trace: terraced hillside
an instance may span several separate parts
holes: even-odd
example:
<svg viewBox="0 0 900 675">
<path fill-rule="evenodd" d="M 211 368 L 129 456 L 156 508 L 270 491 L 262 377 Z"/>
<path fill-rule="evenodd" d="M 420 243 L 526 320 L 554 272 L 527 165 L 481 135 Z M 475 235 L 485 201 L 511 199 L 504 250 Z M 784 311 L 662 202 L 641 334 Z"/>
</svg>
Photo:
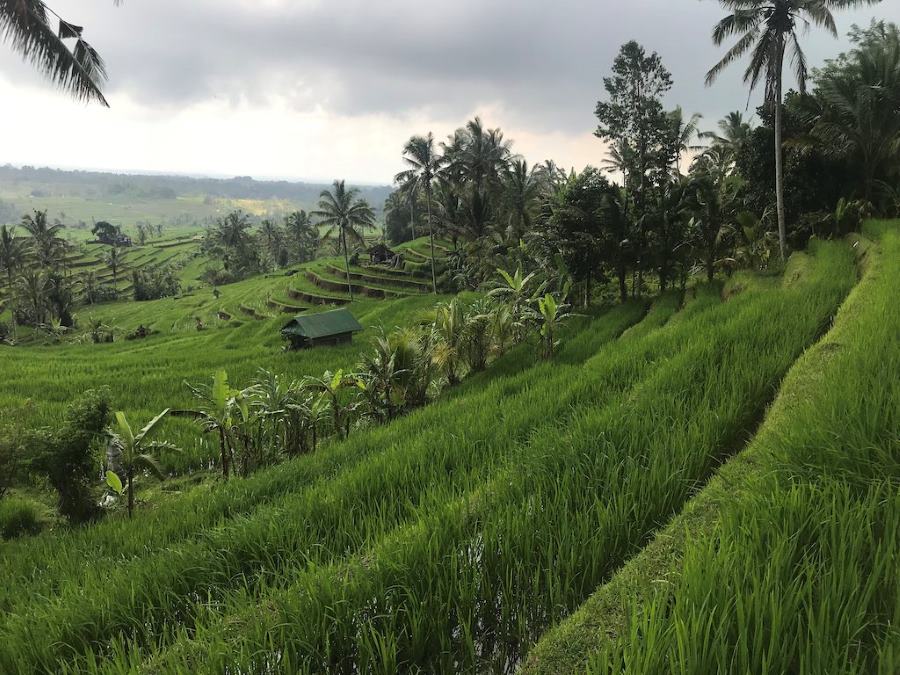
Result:
<svg viewBox="0 0 900 675">
<path fill-rule="evenodd" d="M 111 388 L 115 404 L 136 417 L 150 415 L 167 406 L 187 406 L 192 401 L 184 381 L 198 382 L 208 379 L 214 371 L 224 366 L 236 381 L 248 381 L 263 367 L 295 377 L 353 365 L 378 330 L 424 321 L 442 296 L 436 297 L 418 275 L 381 266 L 354 265 L 355 287 L 361 290 L 350 309 L 368 330 L 352 345 L 300 354 L 284 353 L 280 330 L 289 316 L 350 304 L 344 273 L 337 258 L 327 258 L 269 275 L 264 275 L 214 289 L 200 284 L 176 297 L 143 302 L 127 300 L 78 307 L 76 328 L 57 344 L 28 344 L 27 329 L 20 328 L 23 346 L 3 348 L 0 387 L 0 405 L 16 408 L 26 405 L 32 422 L 51 423 L 59 419 L 67 403 L 84 390 L 105 385 Z M 162 457 L 165 469 L 178 472 L 204 466 L 211 452 L 206 439 L 198 439 L 195 427 L 185 421 L 171 421 L 170 432 L 184 452 Z M 190 261 L 181 274 L 188 274 L 205 259 L 193 257 L 198 245 L 192 242 L 174 242 L 167 246 L 134 248 L 117 276 L 124 279 L 132 269 L 186 256 Z M 108 273 L 97 260 L 86 254 L 72 261 L 72 275 L 93 271 L 104 279 Z M 89 322 L 100 323 L 117 337 L 112 344 L 91 344 Z M 315 274 L 341 290 L 326 291 L 308 279 Z M 124 338 L 140 326 L 151 335 L 135 341 Z M 425 248 L 425 240 L 410 243 L 403 248 Z M 128 290 L 121 280 L 119 289 Z"/>
<path fill-rule="evenodd" d="M 646 635 L 659 635 L 674 651 L 660 663 L 673 667 L 681 654 L 664 610 L 671 605 L 649 592 L 633 597 L 635 629 L 623 635 L 637 638 L 595 660 L 601 638 L 609 633 L 566 623 L 528 659 L 533 644 L 605 585 L 659 528 L 686 507 L 690 514 L 703 487 L 730 457 L 740 462 L 762 439 L 772 437 L 766 429 L 796 415 L 826 415 L 811 437 L 786 432 L 776 437 L 780 448 L 818 448 L 827 438 L 834 452 L 778 455 L 780 466 L 811 477 L 823 471 L 839 482 L 863 466 L 866 479 L 881 476 L 884 462 L 896 467 L 896 379 L 872 377 L 875 362 L 896 373 L 896 307 L 890 312 L 884 303 L 895 296 L 899 239 L 896 227 L 858 241 L 857 250 L 868 247 L 864 278 L 847 300 L 857 280 L 855 249 L 841 242 L 817 242 L 807 254 L 794 255 L 783 278 L 747 276 L 659 297 L 648 311 L 642 303 L 626 303 L 595 318 L 579 318 L 553 362 L 535 362 L 532 345 L 521 345 L 426 408 L 230 484 L 200 488 L 169 500 L 133 523 L 115 517 L 73 532 L 39 535 L 0 547 L 0 672 L 376 672 L 510 671 L 527 660 L 529 668 L 568 673 L 574 667 L 616 672 L 644 653 Z M 129 377 L 136 403 L 153 392 L 171 396 L 165 373 L 195 367 L 209 370 L 206 360 L 234 360 L 234 370 L 246 375 L 253 365 L 294 372 L 306 367 L 275 353 L 277 317 L 246 321 L 216 341 L 199 332 L 128 348 L 114 344 L 115 365 L 98 366 L 98 372 L 136 372 L 147 364 L 142 378 Z M 414 265 L 405 274 L 359 266 L 351 270 L 363 287 L 406 297 L 356 300 L 354 312 L 368 325 L 408 320 L 434 303 L 417 285 Z M 886 536 L 898 519 L 858 536 L 860 552 L 875 547 L 877 604 L 867 655 L 896 654 L 894 635 L 884 633 L 898 589 L 878 573 L 895 557 Z M 720 549 L 699 536 L 691 560 L 723 579 L 723 588 L 766 583 L 768 576 L 748 576 L 769 563 L 764 537 L 741 562 L 718 571 Z M 805 363 L 827 354 L 828 398 L 815 405 L 794 392 Z M 310 275 L 281 279 L 282 290 L 308 290 L 310 297 L 334 298 L 311 279 L 339 278 L 329 260 L 311 266 Z M 847 525 L 883 516 L 889 487 L 864 485 L 862 501 Z M 716 626 L 754 616 L 758 626 L 771 619 L 764 602 L 730 613 L 726 597 Z M 827 504 L 837 515 L 862 481 L 808 504 Z M 758 514 L 773 515 L 785 533 L 795 521 L 778 516 L 794 502 L 763 512 L 764 491 L 755 502 Z M 868 416 L 842 394 L 867 386 L 867 399 L 875 404 Z M 879 449 L 864 463 L 844 457 L 841 437 L 854 447 Z M 264 287 L 263 279 L 218 300 L 243 304 L 240 294 Z M 729 533 L 740 544 L 762 530 L 735 526 Z M 677 607 L 697 607 L 698 597 L 689 583 Z M 763 421 L 766 408 L 777 397 L 781 380 L 791 373 L 771 414 Z M 643 614 L 641 600 L 652 594 L 658 611 Z M 801 595 L 796 608 L 811 606 L 819 594 Z M 18 363 L 18 386 L 35 376 Z M 660 559 L 675 570 L 681 565 L 666 552 Z M 879 311 L 885 327 L 866 329 Z M 712 661 L 685 661 L 701 672 Z M 827 544 L 828 524 L 803 532 L 821 532 Z M 799 568 L 786 563 L 778 569 L 788 576 Z M 409 284 L 408 288 L 387 285 L 388 278 Z M 762 483 L 777 481 L 770 469 Z"/>
<path fill-rule="evenodd" d="M 900 352 L 896 347 L 900 328 L 900 230 L 891 223 L 870 223 L 865 232 L 880 244 L 857 241 L 864 276 L 840 310 L 830 331 L 793 366 L 757 435 L 641 551 L 604 584 L 572 616 L 544 638 L 528 659 L 526 673 L 704 673 L 709 672 L 896 673 L 900 667 L 900 445 Z"/>
<path fill-rule="evenodd" d="M 119 294 L 124 295 L 132 291 L 131 277 L 134 271 L 168 265 L 177 269 L 183 285 L 197 284 L 196 278 L 201 273 L 200 265 L 206 262 L 200 255 L 198 240 L 192 237 L 178 239 L 162 240 L 145 245 L 120 249 L 121 263 L 114 273 L 108 262 L 107 257 L 110 247 L 95 243 L 84 243 L 70 250 L 61 266 L 65 272 L 77 286 L 92 274 L 98 287 L 115 288 Z M 10 292 L 5 278 L 0 281 L 0 298 L 7 297 Z"/>
<path fill-rule="evenodd" d="M 196 331 L 198 324 L 206 328 L 236 326 L 247 320 L 264 320 L 330 306 L 342 306 L 350 302 L 344 260 L 336 257 L 324 258 L 259 277 L 213 289 L 198 279 L 209 262 L 200 252 L 198 242 L 194 238 L 165 241 L 123 250 L 123 261 L 116 273 L 116 288 L 123 297 L 132 291 L 131 276 L 133 271 L 167 265 L 175 266 L 183 288 L 181 295 L 156 301 L 137 303 L 126 301 L 79 306 L 76 311 L 80 317 L 101 321 L 121 333 L 143 326 L 159 332 Z M 427 240 L 421 239 L 398 246 L 398 250 L 417 261 L 408 269 L 396 269 L 388 265 L 378 265 L 362 262 L 351 267 L 351 283 L 356 297 L 374 299 L 395 299 L 431 293 L 430 258 L 427 254 Z M 91 273 L 100 286 L 113 286 L 113 274 L 105 258 L 109 247 L 93 244 L 84 245 L 67 259 L 66 270 L 76 280 L 76 286 Z M 442 246 L 436 250 L 438 268 L 441 272 L 445 266 L 446 249 Z M 3 313 L 3 298 L 9 291 L 0 281 L 0 320 L 9 319 Z M 75 336 L 86 329 L 86 323 L 81 321 L 80 331 L 76 327 Z"/>
</svg>

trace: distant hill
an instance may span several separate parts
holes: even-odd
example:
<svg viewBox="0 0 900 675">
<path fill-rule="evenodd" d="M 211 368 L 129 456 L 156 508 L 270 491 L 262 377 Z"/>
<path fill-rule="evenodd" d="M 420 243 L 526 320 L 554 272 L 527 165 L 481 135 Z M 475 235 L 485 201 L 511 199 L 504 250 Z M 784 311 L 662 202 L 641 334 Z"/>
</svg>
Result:
<svg viewBox="0 0 900 675">
<path fill-rule="evenodd" d="M 282 181 L 262 181 L 246 176 L 224 179 L 161 175 L 124 174 L 5 165 L 0 167 L 0 223 L 14 223 L 32 209 L 48 209 L 52 218 L 77 221 L 106 220 L 125 227 L 140 221 L 166 223 L 172 225 L 202 224 L 233 208 L 241 208 L 258 216 L 280 214 L 296 208 L 314 209 L 320 193 L 328 184 Z M 392 189 L 388 186 L 358 186 L 361 195 L 380 213 L 384 200 Z"/>
</svg>

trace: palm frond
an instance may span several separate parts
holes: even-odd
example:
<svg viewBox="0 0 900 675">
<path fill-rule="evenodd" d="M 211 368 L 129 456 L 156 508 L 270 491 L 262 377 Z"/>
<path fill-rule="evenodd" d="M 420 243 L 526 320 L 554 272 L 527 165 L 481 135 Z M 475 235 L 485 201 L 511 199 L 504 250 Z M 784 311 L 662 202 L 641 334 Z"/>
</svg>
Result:
<svg viewBox="0 0 900 675">
<path fill-rule="evenodd" d="M 45 75 L 53 83 L 79 100 L 95 100 L 108 107 L 108 103 L 100 89 L 106 79 L 105 67 L 98 53 L 80 37 L 80 27 L 61 21 L 58 33 L 51 28 L 45 5 L 39 0 L 0 0 L 0 36 L 11 45 L 13 49 Z M 63 38 L 77 36 L 78 40 L 73 54 L 63 41 Z"/>
</svg>

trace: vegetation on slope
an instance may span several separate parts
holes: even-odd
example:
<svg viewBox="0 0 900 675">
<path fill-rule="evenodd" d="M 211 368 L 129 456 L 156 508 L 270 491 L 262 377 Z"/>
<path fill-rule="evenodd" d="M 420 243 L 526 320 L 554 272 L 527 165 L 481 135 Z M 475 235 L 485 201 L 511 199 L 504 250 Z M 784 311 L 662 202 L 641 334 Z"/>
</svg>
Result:
<svg viewBox="0 0 900 675">
<path fill-rule="evenodd" d="M 896 672 L 900 644 L 896 566 L 900 536 L 900 503 L 897 499 L 900 464 L 897 407 L 900 360 L 894 343 L 900 322 L 897 305 L 900 237 L 895 227 L 867 228 L 880 241 L 874 248 L 858 240 L 866 274 L 839 311 L 833 328 L 793 366 L 764 424 L 748 448 L 721 469 L 715 479 L 647 546 L 562 625 L 547 635 L 531 656 L 526 672 L 665 673 L 740 672 Z"/>
</svg>

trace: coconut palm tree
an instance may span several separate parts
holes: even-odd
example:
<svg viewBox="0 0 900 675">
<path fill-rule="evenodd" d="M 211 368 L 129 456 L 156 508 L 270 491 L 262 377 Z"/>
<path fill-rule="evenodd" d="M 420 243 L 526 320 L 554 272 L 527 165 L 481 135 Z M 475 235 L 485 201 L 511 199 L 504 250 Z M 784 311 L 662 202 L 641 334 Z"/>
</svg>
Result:
<svg viewBox="0 0 900 675">
<path fill-rule="evenodd" d="M 14 298 L 13 290 L 15 274 L 25 263 L 27 255 L 27 242 L 16 237 L 14 228 L 3 225 L 0 228 L 0 270 L 5 272 L 7 284 L 7 292 Z M 12 323 L 14 335 L 16 330 L 16 324 L 15 307 L 12 307 Z"/>
<path fill-rule="evenodd" d="M 319 235 L 318 228 L 311 221 L 305 209 L 288 214 L 285 218 L 285 228 L 289 239 L 295 250 L 295 262 L 305 262 L 315 258 L 319 243 Z"/>
<path fill-rule="evenodd" d="M 437 152 L 431 131 L 425 136 L 412 136 L 403 148 L 403 160 L 409 168 L 397 174 L 394 180 L 402 184 L 413 183 L 422 188 L 425 192 L 431 254 L 431 265 L 433 293 L 437 295 L 435 263 L 434 226 L 432 219 L 432 209 L 434 181 L 445 161 L 442 155 Z"/>
<path fill-rule="evenodd" d="M 702 150 L 704 147 L 692 142 L 695 137 L 699 138 L 699 123 L 703 116 L 695 112 L 688 120 L 685 120 L 682 108 L 678 106 L 667 114 L 671 127 L 673 142 L 672 150 L 673 168 L 676 175 L 680 174 L 681 156 L 687 152 Z"/>
<path fill-rule="evenodd" d="M 11 289 L 16 271 L 24 265 L 27 254 L 27 244 L 25 240 L 17 238 L 13 227 L 2 225 L 0 228 L 0 269 L 5 272 L 7 279 L 7 285 Z"/>
<path fill-rule="evenodd" d="M 891 173 L 900 174 L 900 30 L 896 25 L 880 22 L 863 32 L 860 42 L 851 52 L 828 64 L 817 76 L 816 96 L 813 103 L 813 118 L 812 140 L 820 145 L 826 153 L 848 158 L 856 165 L 862 184 L 861 197 L 867 201 L 872 200 L 880 183 L 890 179 Z"/>
<path fill-rule="evenodd" d="M 101 90 L 107 76 L 103 60 L 93 47 L 82 38 L 83 28 L 65 21 L 41 0 L 0 0 L 0 33 L 13 49 L 62 89 L 79 100 L 96 101 L 108 107 Z M 76 40 L 72 49 L 66 44 L 65 40 Z M 54 30 L 52 16 L 58 25 Z"/>
<path fill-rule="evenodd" d="M 45 273 L 36 270 L 27 271 L 17 279 L 16 286 L 16 293 L 30 313 L 31 320 L 37 325 L 45 323 L 47 316 L 49 302 L 48 298 L 49 284 Z"/>
<path fill-rule="evenodd" d="M 784 59 L 786 51 L 790 49 L 795 73 L 800 91 L 805 91 L 808 72 L 807 62 L 798 38 L 798 28 L 807 27 L 812 23 L 825 28 L 837 38 L 837 31 L 832 11 L 860 4 L 875 4 L 881 0 L 720 0 L 721 4 L 732 12 L 716 24 L 713 31 L 713 41 L 718 47 L 730 36 L 738 36 L 738 40 L 706 75 L 706 82 L 709 86 L 726 67 L 747 53 L 751 54 L 750 62 L 744 74 L 744 81 L 753 89 L 762 80 L 765 84 L 765 102 L 774 108 L 776 183 L 776 201 L 781 259 L 786 256 L 786 234 L 784 201 L 782 137 L 782 92 Z"/>
<path fill-rule="evenodd" d="M 539 176 L 535 170 L 529 170 L 526 160 L 518 159 L 511 162 L 504 175 L 504 195 L 505 208 L 507 216 L 506 221 L 507 226 L 505 235 L 512 243 L 516 243 L 523 236 L 532 229 L 535 207 L 541 188 Z"/>
<path fill-rule="evenodd" d="M 726 147 L 734 156 L 748 141 L 753 128 L 750 121 L 745 119 L 740 111 L 735 111 L 728 114 L 717 124 L 719 132 L 710 131 L 699 133 L 700 138 L 711 141 L 712 145 Z"/>
<path fill-rule="evenodd" d="M 59 222 L 51 224 L 47 218 L 47 211 L 34 210 L 33 215 L 27 215 L 23 217 L 22 226 L 29 234 L 33 241 L 33 247 L 38 259 L 38 263 L 45 268 L 54 266 L 65 242 L 59 235 L 63 227 Z"/>
<path fill-rule="evenodd" d="M 375 217 L 371 206 L 363 199 L 357 197 L 359 191 L 355 188 L 347 189 L 343 180 L 334 180 L 333 190 L 323 190 L 320 195 L 319 209 L 310 214 L 319 219 L 319 224 L 328 228 L 323 238 L 329 239 L 337 235 L 344 256 L 349 296 L 352 302 L 353 296 L 347 239 L 350 239 L 360 244 L 364 244 L 364 230 L 375 228 Z"/>
<path fill-rule="evenodd" d="M 123 262 L 123 253 L 118 247 L 112 246 L 106 255 L 104 261 L 106 265 L 110 270 L 112 274 L 112 285 L 113 293 L 117 295 L 117 280 L 118 272 Z"/>
<path fill-rule="evenodd" d="M 565 171 L 552 160 L 549 159 L 534 167 L 533 172 L 542 192 L 547 196 L 552 195 L 558 191 L 566 182 L 567 176 Z"/>
<path fill-rule="evenodd" d="M 415 218 L 416 208 L 419 192 L 419 185 L 418 176 L 412 175 L 405 181 L 399 184 L 397 192 L 398 196 L 404 200 L 409 210 L 409 220 L 411 235 L 411 239 L 416 239 Z"/>
<path fill-rule="evenodd" d="M 466 228 L 471 239 L 477 239 L 485 236 L 492 217 L 496 199 L 501 192 L 503 175 L 511 157 L 511 142 L 504 139 L 503 133 L 498 129 L 486 129 L 480 118 L 476 117 L 454 133 L 442 145 L 446 162 L 443 174 L 456 185 L 456 191 L 464 205 Z"/>
</svg>

